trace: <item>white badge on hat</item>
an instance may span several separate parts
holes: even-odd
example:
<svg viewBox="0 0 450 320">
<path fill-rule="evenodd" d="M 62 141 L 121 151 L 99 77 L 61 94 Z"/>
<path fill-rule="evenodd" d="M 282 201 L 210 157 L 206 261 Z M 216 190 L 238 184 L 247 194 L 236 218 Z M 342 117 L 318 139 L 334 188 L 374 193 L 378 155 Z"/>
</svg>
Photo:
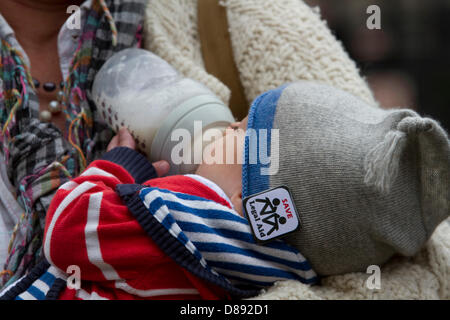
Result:
<svg viewBox="0 0 450 320">
<path fill-rule="evenodd" d="M 297 230 L 300 226 L 299 217 L 294 204 L 292 197 L 288 188 L 284 186 L 280 186 L 245 198 L 243 201 L 243 207 L 250 224 L 254 237 L 257 242 L 267 242 L 286 235 Z"/>
</svg>

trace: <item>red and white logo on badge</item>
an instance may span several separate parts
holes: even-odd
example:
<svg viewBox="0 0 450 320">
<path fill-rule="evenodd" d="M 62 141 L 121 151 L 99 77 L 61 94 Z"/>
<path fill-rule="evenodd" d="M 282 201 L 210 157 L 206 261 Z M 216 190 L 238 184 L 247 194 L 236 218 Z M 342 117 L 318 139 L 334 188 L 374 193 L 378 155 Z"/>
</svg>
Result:
<svg viewBox="0 0 450 320">
<path fill-rule="evenodd" d="M 295 231 L 300 227 L 300 221 L 293 201 L 289 189 L 283 185 L 248 197 L 243 200 L 243 206 L 252 229 L 255 239 L 259 242 L 265 242 L 273 240 Z"/>
</svg>

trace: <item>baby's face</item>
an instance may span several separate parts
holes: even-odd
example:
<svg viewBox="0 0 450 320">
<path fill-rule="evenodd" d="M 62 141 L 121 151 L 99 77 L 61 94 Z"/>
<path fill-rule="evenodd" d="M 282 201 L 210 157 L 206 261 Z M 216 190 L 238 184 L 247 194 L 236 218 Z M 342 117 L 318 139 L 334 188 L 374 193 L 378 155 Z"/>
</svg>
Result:
<svg viewBox="0 0 450 320">
<path fill-rule="evenodd" d="M 247 125 L 247 117 L 240 122 L 232 124 L 229 128 L 226 129 L 222 137 L 211 142 L 205 149 L 203 155 L 203 160 L 195 173 L 216 183 L 227 195 L 230 199 L 236 211 L 242 215 L 242 165 L 245 136 Z"/>
</svg>

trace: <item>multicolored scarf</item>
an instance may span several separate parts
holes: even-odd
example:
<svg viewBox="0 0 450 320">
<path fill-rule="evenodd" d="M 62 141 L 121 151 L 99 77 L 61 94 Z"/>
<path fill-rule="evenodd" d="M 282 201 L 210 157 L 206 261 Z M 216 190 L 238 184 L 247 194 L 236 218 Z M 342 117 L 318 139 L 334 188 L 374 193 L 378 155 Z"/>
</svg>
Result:
<svg viewBox="0 0 450 320">
<path fill-rule="evenodd" d="M 64 137 L 54 125 L 38 121 L 39 103 L 29 69 L 21 52 L 5 39 L 1 39 L 0 82 L 3 86 L 3 91 L 0 90 L 0 142 L 8 169 L 8 176 L 17 190 L 17 199 L 24 209 L 20 220 L 14 229 L 9 248 L 9 255 L 3 271 L 0 270 L 0 289 L 21 277 L 42 259 L 41 247 L 45 220 L 45 214 L 55 191 L 61 185 L 84 170 L 89 163 L 103 153 L 113 133 L 98 116 L 93 102 L 90 98 L 90 89 L 96 73 L 107 59 L 116 52 L 126 48 L 141 46 L 143 17 L 145 9 L 145 0 L 93 0 L 91 8 L 87 12 L 82 34 L 69 71 L 69 75 L 65 81 L 63 107 L 67 120 L 66 133 Z"/>
</svg>

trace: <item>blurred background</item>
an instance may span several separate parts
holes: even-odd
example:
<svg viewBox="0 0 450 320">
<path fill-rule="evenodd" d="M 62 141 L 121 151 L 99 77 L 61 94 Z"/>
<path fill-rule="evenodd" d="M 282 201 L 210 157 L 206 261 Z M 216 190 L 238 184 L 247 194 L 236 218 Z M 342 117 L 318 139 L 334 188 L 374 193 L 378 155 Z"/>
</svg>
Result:
<svg viewBox="0 0 450 320">
<path fill-rule="evenodd" d="M 319 6 L 323 17 L 335 35 L 343 44 L 350 55 L 357 63 L 362 74 L 367 80 L 380 104 L 385 108 L 406 107 L 414 109 L 422 115 L 436 118 L 450 133 L 450 0 L 341 0 L 337 1 L 323 0 L 303 0 L 311 6 Z M 381 13 L 381 30 L 369 30 L 366 25 L 367 19 L 372 15 L 365 12 L 370 5 L 378 5 Z"/>
</svg>

